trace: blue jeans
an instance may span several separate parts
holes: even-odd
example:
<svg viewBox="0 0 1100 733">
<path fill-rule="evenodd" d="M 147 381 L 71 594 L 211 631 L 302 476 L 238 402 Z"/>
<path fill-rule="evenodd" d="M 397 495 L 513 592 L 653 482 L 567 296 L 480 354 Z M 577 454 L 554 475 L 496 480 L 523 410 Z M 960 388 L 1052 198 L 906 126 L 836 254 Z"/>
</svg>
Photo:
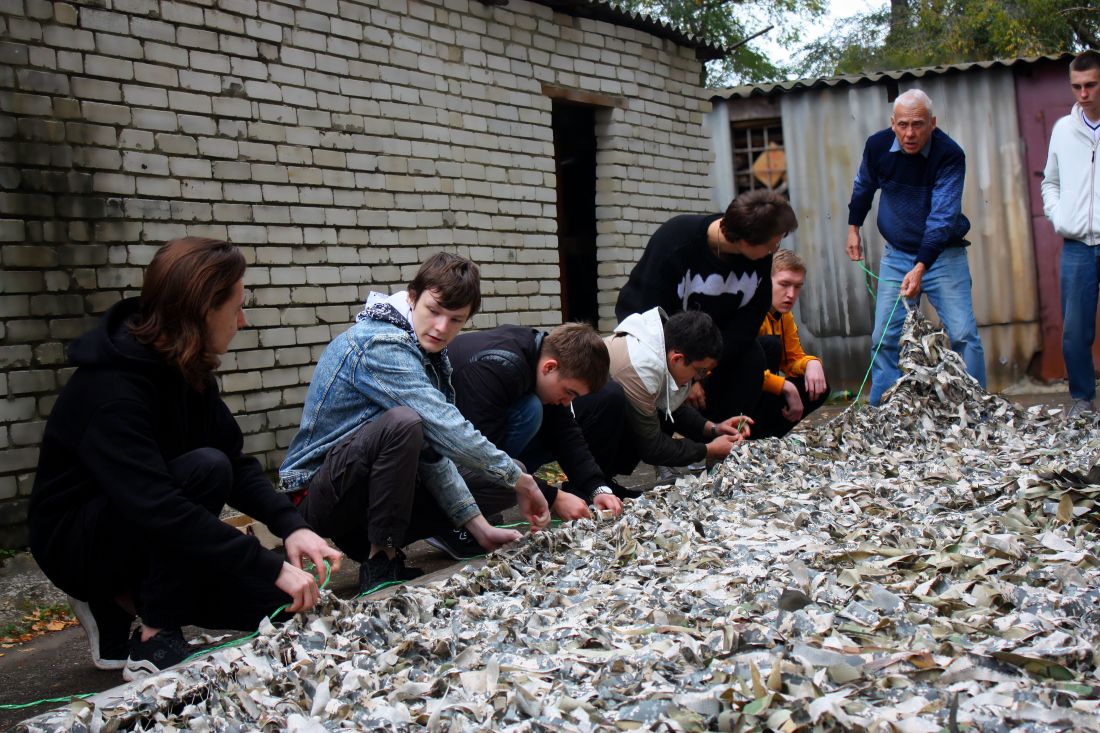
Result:
<svg viewBox="0 0 1100 733">
<path fill-rule="evenodd" d="M 1100 274 L 1099 247 L 1091 247 L 1080 241 L 1065 239 L 1061 257 L 1060 285 L 1063 322 L 1062 350 L 1068 374 L 1070 395 L 1074 399 L 1092 400 L 1095 396 L 1095 375 L 1092 345 L 1095 338 L 1095 327 L 1098 299 L 1098 278 Z"/>
<path fill-rule="evenodd" d="M 531 393 L 519 399 L 509 407 L 507 421 L 507 433 L 503 445 L 498 447 L 513 458 L 522 460 L 521 456 L 533 441 L 541 426 L 543 415 L 543 407 L 536 393 Z M 536 467 L 527 467 L 527 473 L 534 471 Z"/>
<path fill-rule="evenodd" d="M 926 294 L 946 327 L 953 348 L 963 359 L 969 372 L 984 388 L 986 384 L 985 358 L 974 315 L 971 293 L 971 277 L 968 265 L 966 247 L 952 247 L 944 250 L 922 279 L 921 290 Z M 887 245 L 880 265 L 875 324 L 872 340 L 872 352 L 882 338 L 882 346 L 874 360 L 872 368 L 871 404 L 878 405 L 882 396 L 901 376 L 898 366 L 901 330 L 907 314 L 903 304 L 895 305 L 903 278 L 916 264 L 917 256 Z"/>
</svg>

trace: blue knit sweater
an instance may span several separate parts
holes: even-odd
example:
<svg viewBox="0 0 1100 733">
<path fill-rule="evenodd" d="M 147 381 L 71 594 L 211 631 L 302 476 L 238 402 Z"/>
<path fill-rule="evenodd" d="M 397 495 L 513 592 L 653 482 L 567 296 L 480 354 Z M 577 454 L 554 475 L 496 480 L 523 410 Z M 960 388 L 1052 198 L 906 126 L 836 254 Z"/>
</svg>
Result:
<svg viewBox="0 0 1100 733">
<path fill-rule="evenodd" d="M 930 269 L 945 247 L 969 245 L 964 238 L 970 228 L 970 221 L 960 212 L 965 172 L 965 154 L 957 143 L 939 129 L 935 129 L 927 145 L 918 154 L 907 154 L 898 145 L 893 131 L 888 128 L 868 137 L 860 167 L 855 179 L 849 209 L 849 225 L 862 226 L 871 206 L 876 188 L 882 190 L 877 221 L 878 229 L 888 243 L 904 251 L 916 254 L 916 259 Z"/>
</svg>

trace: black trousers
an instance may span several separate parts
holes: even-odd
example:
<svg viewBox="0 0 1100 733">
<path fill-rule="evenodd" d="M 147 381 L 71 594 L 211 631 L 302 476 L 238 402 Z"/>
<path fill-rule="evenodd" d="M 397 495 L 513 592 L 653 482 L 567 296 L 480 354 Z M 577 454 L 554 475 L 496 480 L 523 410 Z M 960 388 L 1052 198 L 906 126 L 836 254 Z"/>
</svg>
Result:
<svg viewBox="0 0 1100 733">
<path fill-rule="evenodd" d="M 414 513 L 419 455 L 424 445 L 422 421 L 416 412 L 406 407 L 394 407 L 361 428 L 328 452 L 321 468 L 310 480 L 307 495 L 298 507 L 305 519 L 319 534 L 330 538 L 350 558 L 361 563 L 368 558 L 371 545 L 399 548 L 411 541 L 407 535 Z"/>
<path fill-rule="evenodd" d="M 739 338 L 723 332 L 723 352 L 715 371 L 702 382 L 706 398 L 706 407 L 702 412 L 711 422 L 720 422 L 736 415 L 749 414 L 762 395 L 763 375 L 766 367 L 764 351 L 756 338 Z"/>
<path fill-rule="evenodd" d="M 621 385 L 612 379 L 601 389 L 572 401 L 573 409 L 591 453 L 604 476 L 629 475 L 634 471 L 641 459 L 637 444 L 626 422 L 627 398 Z"/>
<path fill-rule="evenodd" d="M 786 405 L 786 401 L 783 396 L 763 393 L 756 405 L 749 414 L 755 420 L 751 430 L 751 438 L 783 437 L 796 426 L 798 422 L 790 422 L 783 417 L 782 412 Z M 815 399 L 811 399 L 806 390 L 804 377 L 786 377 L 787 381 L 796 386 L 804 408 L 801 420 L 824 404 L 830 393 L 829 386 Z M 778 373 L 782 355 L 782 345 L 779 336 L 761 336 L 758 340 L 764 354 L 768 369 Z"/>
<path fill-rule="evenodd" d="M 117 595 L 129 593 L 144 624 L 154 628 L 171 628 L 190 625 L 216 629 L 254 630 L 261 619 L 292 599 L 269 580 L 225 571 L 217 565 L 196 567 L 184 548 L 154 552 L 141 527 L 130 525 L 106 497 L 98 497 L 82 507 L 61 541 L 53 544 L 65 557 L 46 558 L 45 567 L 62 560 L 69 566 L 65 576 L 82 578 L 61 589 L 83 600 L 112 603 Z M 218 517 L 234 482 L 233 469 L 226 455 L 214 448 L 203 448 L 185 454 L 170 462 L 168 467 L 182 495 Z"/>
<path fill-rule="evenodd" d="M 516 493 L 513 488 L 493 480 L 480 473 L 460 466 L 459 471 L 478 506 L 480 513 L 487 517 L 500 513 L 517 505 Z M 411 523 L 405 540 L 409 543 L 451 531 L 455 526 L 428 491 L 422 486 L 418 486 L 414 498 Z"/>
</svg>

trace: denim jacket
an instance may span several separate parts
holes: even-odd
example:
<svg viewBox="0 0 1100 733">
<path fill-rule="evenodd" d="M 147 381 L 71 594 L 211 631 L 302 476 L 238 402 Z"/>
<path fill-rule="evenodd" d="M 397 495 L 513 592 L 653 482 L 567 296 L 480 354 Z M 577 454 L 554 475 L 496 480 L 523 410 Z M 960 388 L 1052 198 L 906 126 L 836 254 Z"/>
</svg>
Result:
<svg viewBox="0 0 1100 733">
<path fill-rule="evenodd" d="M 372 292 L 368 305 L 355 324 L 328 345 L 319 360 L 306 397 L 301 425 L 279 470 L 282 489 L 289 491 L 303 488 L 321 466 L 329 450 L 387 410 L 397 406 L 409 407 L 420 416 L 427 446 L 420 456 L 419 478 L 457 528 L 480 514 L 477 504 L 455 466 L 455 462 L 514 487 L 522 472 L 509 456 L 495 447 L 464 418 L 455 405 L 450 363 L 446 353 L 428 354 L 422 350 L 408 320 L 411 316 L 405 290 L 387 298 Z"/>
</svg>

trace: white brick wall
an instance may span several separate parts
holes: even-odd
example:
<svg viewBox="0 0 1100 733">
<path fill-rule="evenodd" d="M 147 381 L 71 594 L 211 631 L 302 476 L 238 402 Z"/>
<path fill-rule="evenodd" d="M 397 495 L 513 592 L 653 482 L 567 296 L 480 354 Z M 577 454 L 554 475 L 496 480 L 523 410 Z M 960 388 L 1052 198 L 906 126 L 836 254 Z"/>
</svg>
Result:
<svg viewBox="0 0 1100 733">
<path fill-rule="evenodd" d="M 140 286 L 142 269 L 163 240 L 188 233 L 226 238 L 241 246 L 252 264 L 248 276 L 251 328 L 239 335 L 221 373 L 224 390 L 247 435 L 247 447 L 274 470 L 294 432 L 312 366 L 324 345 L 347 326 L 369 290 L 403 286 L 426 255 L 443 248 L 468 254 L 482 265 L 485 297 L 475 328 L 510 322 L 550 327 L 561 320 L 550 101 L 541 84 L 620 97 L 624 104 L 597 112 L 597 203 L 601 327 L 612 326 L 614 297 L 653 229 L 674 213 L 708 209 L 707 142 L 702 133 L 703 95 L 694 53 L 639 31 L 559 14 L 522 0 L 497 9 L 467 0 L 368 0 L 260 1 L 136 0 L 97 7 L 56 2 L 12 0 L 0 10 L 0 123 L 0 545 L 26 541 L 21 529 L 43 421 L 64 378 L 64 345 L 94 322 L 99 312 Z"/>
</svg>

